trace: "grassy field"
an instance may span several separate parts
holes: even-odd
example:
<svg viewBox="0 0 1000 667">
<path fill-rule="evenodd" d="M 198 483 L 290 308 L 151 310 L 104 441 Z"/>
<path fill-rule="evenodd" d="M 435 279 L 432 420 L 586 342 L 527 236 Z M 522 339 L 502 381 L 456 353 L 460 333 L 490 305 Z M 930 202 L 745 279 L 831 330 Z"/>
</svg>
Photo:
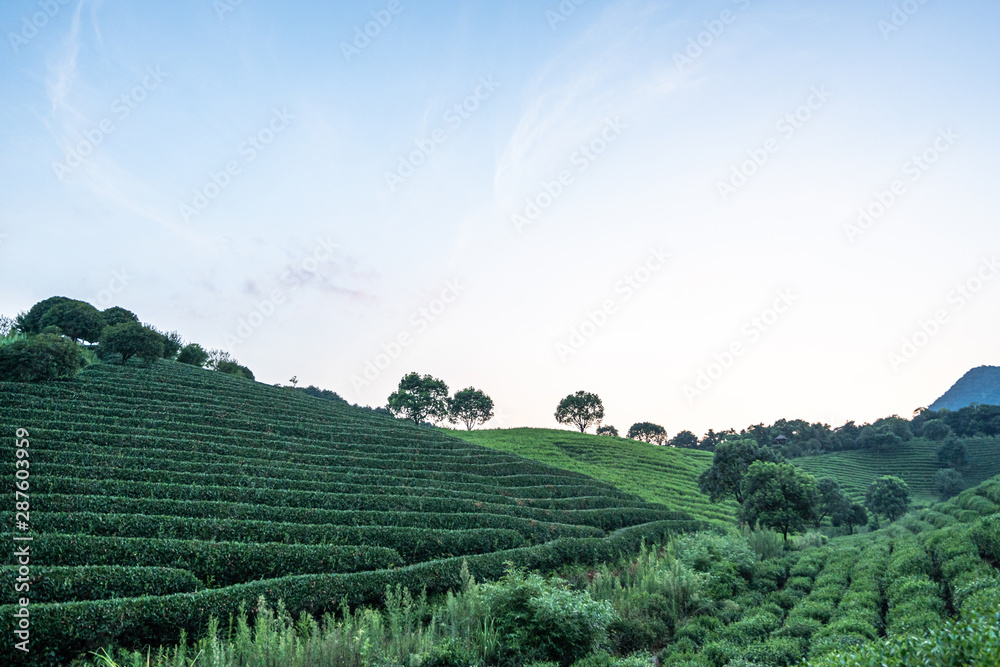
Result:
<svg viewBox="0 0 1000 667">
<path fill-rule="evenodd" d="M 875 478 L 884 475 L 895 475 L 905 480 L 909 486 L 915 502 L 925 504 L 937 501 L 939 497 L 933 487 L 932 480 L 939 467 L 935 453 L 938 443 L 922 439 L 914 439 L 894 451 L 877 454 L 870 452 L 857 450 L 796 459 L 792 462 L 817 477 L 831 477 L 839 481 L 846 493 L 855 501 L 863 500 L 866 489 Z M 969 465 L 964 477 L 968 486 L 976 485 L 1000 473 L 1000 438 L 973 438 L 965 440 L 969 454 Z"/>
<path fill-rule="evenodd" d="M 150 368 L 98 365 L 87 368 L 72 381 L 35 384 L 0 383 L 0 430 L 12 437 L 21 428 L 30 467 L 31 621 L 33 631 L 58 652 L 33 658 L 63 665 L 92 639 L 119 640 L 127 645 L 176 641 L 178 629 L 199 630 L 211 615 L 226 619 L 241 603 L 252 609 L 259 595 L 283 600 L 290 611 L 331 612 L 343 599 L 355 604 L 381 601 L 388 584 L 441 591 L 457 584 L 462 560 L 479 579 L 500 577 L 507 561 L 547 569 L 569 562 L 608 558 L 642 539 L 695 528 L 701 523 L 584 475 L 475 444 L 362 409 L 173 362 L 162 361 Z M 2 622 L 11 624 L 14 604 L 0 607 Z M 15 479 L 14 454 L 5 461 L 7 479 Z M 14 526 L 13 511 L 7 511 L 5 525 Z"/>
<path fill-rule="evenodd" d="M 452 435 L 489 448 L 507 452 L 593 477 L 635 494 L 648 501 L 661 503 L 671 508 L 686 512 L 699 519 L 732 522 L 737 506 L 732 502 L 714 504 L 698 491 L 697 477 L 711 465 L 712 453 L 658 446 L 633 440 L 585 434 L 563 430 L 521 428 L 470 431 L 448 430 Z"/>
</svg>

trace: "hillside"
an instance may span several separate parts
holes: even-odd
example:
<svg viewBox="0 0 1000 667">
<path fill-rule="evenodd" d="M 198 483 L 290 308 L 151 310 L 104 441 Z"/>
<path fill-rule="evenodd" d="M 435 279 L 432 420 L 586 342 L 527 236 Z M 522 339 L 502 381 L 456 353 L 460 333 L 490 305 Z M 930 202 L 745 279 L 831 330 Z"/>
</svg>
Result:
<svg viewBox="0 0 1000 667">
<path fill-rule="evenodd" d="M 935 451 L 939 444 L 925 439 L 916 438 L 903 444 L 893 451 L 877 454 L 867 450 L 855 450 L 833 453 L 812 457 L 796 458 L 791 461 L 816 477 L 831 477 L 839 481 L 842 488 L 855 501 L 863 500 L 867 487 L 878 477 L 884 475 L 895 475 L 905 480 L 909 486 L 915 502 L 928 503 L 937 501 L 939 496 L 933 487 L 932 480 L 939 467 Z M 978 484 L 1000 473 L 1000 438 L 968 438 L 963 440 L 968 448 L 968 468 L 964 474 L 966 485 L 970 486 Z"/>
<path fill-rule="evenodd" d="M 973 369 L 968 372 L 953 385 L 948 391 L 929 406 L 931 410 L 937 411 L 942 409 L 957 410 L 976 403 L 987 405 L 1000 405 L 1000 366 L 982 366 Z"/>
<path fill-rule="evenodd" d="M 353 604 L 378 601 L 391 583 L 437 591 L 458 584 L 462 555 L 476 578 L 498 578 L 506 561 L 546 569 L 568 561 L 608 558 L 647 539 L 697 526 L 670 508 L 650 503 L 586 476 L 483 447 L 355 407 L 165 360 L 150 368 L 92 365 L 70 382 L 31 384 L 0 383 L 0 423 L 5 433 L 26 429 L 30 459 L 31 617 L 33 631 L 62 652 L 33 659 L 65 662 L 90 641 L 122 641 L 126 646 L 177 640 L 178 629 L 201 629 L 211 613 L 223 620 L 242 603 L 252 608 L 258 597 L 282 598 L 291 611 L 331 612 L 344 599 Z M 0 608 L 5 623 L 12 623 L 13 604 Z M 14 455 L 5 464 L 13 480 Z"/>
<path fill-rule="evenodd" d="M 672 508 L 686 512 L 699 519 L 730 522 L 735 518 L 735 503 L 712 504 L 698 489 L 697 477 L 711 465 L 712 453 L 659 446 L 628 439 L 589 435 L 565 430 L 521 428 L 470 431 L 458 430 L 448 432 L 467 441 L 591 476 L 637 495 L 648 501 L 662 503 Z"/>
</svg>

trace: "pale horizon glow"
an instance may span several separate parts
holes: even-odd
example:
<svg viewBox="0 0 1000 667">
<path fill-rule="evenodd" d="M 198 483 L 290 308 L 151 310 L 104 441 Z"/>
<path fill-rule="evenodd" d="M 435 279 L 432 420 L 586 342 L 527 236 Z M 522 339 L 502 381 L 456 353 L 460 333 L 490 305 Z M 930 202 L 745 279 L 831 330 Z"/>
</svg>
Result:
<svg viewBox="0 0 1000 667">
<path fill-rule="evenodd" d="M 1000 55 L 994 44 L 1000 6 L 983 0 L 961 3 L 724 0 L 718 3 L 647 1 L 411 3 L 407 0 L 279 5 L 248 0 L 188 0 L 140 8 L 90 0 L 16 1 L 0 7 L 2 92 L 0 259 L 0 314 L 10 316 L 53 294 L 132 309 L 145 321 L 207 347 L 227 350 L 269 384 L 298 381 L 334 390 L 353 403 L 379 406 L 407 372 L 430 373 L 456 390 L 475 385 L 493 397 L 499 414 L 487 427 L 560 427 L 552 417 L 559 399 L 582 388 L 602 396 L 608 422 L 623 432 L 639 420 L 702 433 L 787 418 L 829 423 L 863 422 L 928 406 L 973 366 L 998 365 L 1000 213 L 995 194 Z"/>
</svg>

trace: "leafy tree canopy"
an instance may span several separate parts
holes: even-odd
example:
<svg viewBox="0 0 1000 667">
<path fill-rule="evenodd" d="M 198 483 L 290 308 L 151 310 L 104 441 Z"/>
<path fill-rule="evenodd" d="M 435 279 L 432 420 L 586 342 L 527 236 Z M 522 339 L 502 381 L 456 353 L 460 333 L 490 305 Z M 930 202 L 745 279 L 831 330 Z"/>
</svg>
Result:
<svg viewBox="0 0 1000 667">
<path fill-rule="evenodd" d="M 388 399 L 387 408 L 392 415 L 408 419 L 418 425 L 428 419 L 438 421 L 448 418 L 448 408 L 447 401 L 449 390 L 445 382 L 428 374 L 421 376 L 415 371 L 401 378 L 397 391 L 392 393 Z"/>
<path fill-rule="evenodd" d="M 850 534 L 853 534 L 855 526 L 863 526 L 867 524 L 869 519 L 867 511 L 862 505 L 855 503 L 848 503 L 839 507 L 831 516 L 831 523 L 835 527 L 847 526 Z"/>
<path fill-rule="evenodd" d="M 16 319 L 16 326 L 22 333 L 29 334 L 35 334 L 40 333 L 42 328 L 41 319 L 50 308 L 61 303 L 75 301 L 63 296 L 54 296 L 37 303 L 27 312 L 19 314 Z"/>
<path fill-rule="evenodd" d="M 177 358 L 178 362 L 199 367 L 204 367 L 209 358 L 208 354 L 200 344 L 192 343 L 185 346 L 180 352 Z"/>
<path fill-rule="evenodd" d="M 957 494 L 962 490 L 963 482 L 963 475 L 953 468 L 939 469 L 933 479 L 933 483 L 940 495 L 942 501 L 946 500 Z"/>
<path fill-rule="evenodd" d="M 598 427 L 596 431 L 597 435 L 601 435 L 615 437 L 619 437 L 619 433 L 617 429 L 612 425 L 603 425 Z"/>
<path fill-rule="evenodd" d="M 756 461 L 749 466 L 744 479 L 745 501 L 740 512 L 741 519 L 750 525 L 758 524 L 781 531 L 786 542 L 789 533 L 803 530 L 808 522 L 814 520 L 820 494 L 814 477 L 792 464 Z"/>
<path fill-rule="evenodd" d="M 728 497 L 734 498 L 738 503 L 743 504 L 747 495 L 743 478 L 752 463 L 757 461 L 778 463 L 783 461 L 780 455 L 765 447 L 760 446 L 755 440 L 746 438 L 723 441 L 716 446 L 712 466 L 700 475 L 698 482 L 700 490 L 709 495 L 714 503 Z"/>
<path fill-rule="evenodd" d="M 627 436 L 630 439 L 661 445 L 667 441 L 667 433 L 664 427 L 650 422 L 640 422 L 632 425 L 629 430 Z"/>
<path fill-rule="evenodd" d="M 75 341 L 82 340 L 93 343 L 99 341 L 103 330 L 105 326 L 105 322 L 101 312 L 91 305 L 81 301 L 64 301 L 48 308 L 39 320 L 39 326 L 43 329 L 50 326 L 59 327 L 63 334 Z"/>
<path fill-rule="evenodd" d="M 954 436 L 950 436 L 937 448 L 936 453 L 940 465 L 945 468 L 952 468 L 958 470 L 962 470 L 967 466 L 968 460 L 968 452 L 966 444 Z"/>
<path fill-rule="evenodd" d="M 699 439 L 694 433 L 688 430 L 682 430 L 669 440 L 668 444 L 675 447 L 692 448 L 697 448 L 699 445 Z"/>
<path fill-rule="evenodd" d="M 451 423 L 463 423 L 468 430 L 472 430 L 475 426 L 489 421 L 494 415 L 494 404 L 491 398 L 480 390 L 470 387 L 457 392 L 454 397 L 447 399 L 448 418 Z"/>
<path fill-rule="evenodd" d="M 904 480 L 894 476 L 882 476 L 874 481 L 870 486 L 866 494 L 865 505 L 869 511 L 877 515 L 885 515 L 890 522 L 905 514 L 910 504 L 910 495 L 908 486 Z"/>
<path fill-rule="evenodd" d="M 125 365 L 132 357 L 140 357 L 148 366 L 163 356 L 163 347 L 162 336 L 152 329 L 134 322 L 129 322 L 105 328 L 100 340 L 99 354 L 104 358 L 117 354 L 121 355 L 121 363 Z"/>
<path fill-rule="evenodd" d="M 604 417 L 604 407 L 600 398 L 595 394 L 583 391 L 578 391 L 561 400 L 555 413 L 555 419 L 562 424 L 572 424 L 578 428 L 582 434 L 592 425 L 599 425 Z"/>
<path fill-rule="evenodd" d="M 137 315 L 131 311 L 117 306 L 113 306 L 101 312 L 107 326 L 114 326 L 119 324 L 132 323 L 139 323 L 139 319 Z"/>
</svg>

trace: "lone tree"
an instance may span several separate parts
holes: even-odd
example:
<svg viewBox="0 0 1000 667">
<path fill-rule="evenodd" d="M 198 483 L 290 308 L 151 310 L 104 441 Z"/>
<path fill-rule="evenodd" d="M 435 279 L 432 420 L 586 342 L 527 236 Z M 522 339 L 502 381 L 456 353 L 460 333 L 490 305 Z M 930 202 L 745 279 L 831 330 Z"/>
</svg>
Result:
<svg viewBox="0 0 1000 667">
<path fill-rule="evenodd" d="M 437 421 L 447 418 L 448 414 L 447 400 L 449 391 L 446 383 L 429 375 L 420 376 L 417 372 L 413 372 L 401 378 L 397 391 L 391 394 L 388 399 L 387 408 L 392 415 L 405 418 L 412 421 L 417 425 L 429 418 Z"/>
<path fill-rule="evenodd" d="M 740 519 L 750 525 L 758 524 L 781 531 L 786 542 L 789 533 L 803 530 L 807 523 L 814 520 L 819 497 L 815 478 L 792 464 L 757 461 L 750 465 L 744 478 L 745 500 L 740 511 Z"/>
<path fill-rule="evenodd" d="M 48 309 L 41 317 L 39 323 L 42 329 L 52 326 L 58 327 L 64 335 L 75 341 L 82 340 L 93 343 L 99 341 L 106 323 L 100 311 L 90 304 L 80 301 L 67 301 L 57 304 Z"/>
<path fill-rule="evenodd" d="M 631 439 L 659 445 L 663 445 L 667 439 L 667 432 L 662 426 L 648 422 L 640 422 L 632 425 L 627 433 L 627 437 Z"/>
<path fill-rule="evenodd" d="M 669 440 L 668 444 L 673 447 L 690 448 L 697 448 L 699 444 L 699 438 L 692 432 L 688 430 L 682 430 Z"/>
<path fill-rule="evenodd" d="M 784 462 L 782 458 L 771 450 L 758 444 L 756 440 L 745 438 L 722 441 L 716 446 L 712 466 L 700 475 L 698 482 L 700 491 L 709 495 L 712 502 L 717 502 L 728 497 L 734 498 L 738 503 L 743 504 L 746 498 L 746 489 L 744 483 L 744 476 L 751 465 L 757 461 L 777 463 Z"/>
<path fill-rule="evenodd" d="M 841 489 L 838 482 L 831 478 L 823 478 L 817 481 L 817 486 L 819 493 L 819 501 L 815 518 L 815 527 L 819 528 L 822 520 L 828 516 L 832 517 L 837 512 L 843 509 L 845 506 L 849 508 L 851 504 Z"/>
<path fill-rule="evenodd" d="M 154 330 L 137 323 L 124 323 L 105 328 L 100 340 L 99 352 L 102 358 L 115 354 L 121 355 L 121 363 L 125 365 L 132 357 L 140 357 L 148 366 L 163 356 L 163 347 L 162 336 Z"/>
<path fill-rule="evenodd" d="M 447 399 L 448 418 L 451 423 L 463 423 L 471 431 L 476 426 L 490 420 L 494 415 L 494 404 L 491 398 L 480 390 L 470 387 L 457 392 L 452 398 Z"/>
<path fill-rule="evenodd" d="M 867 511 L 862 505 L 855 503 L 846 503 L 838 508 L 831 516 L 832 525 L 835 527 L 848 526 L 849 534 L 853 534 L 855 526 L 863 526 L 867 524 L 869 519 Z"/>
<path fill-rule="evenodd" d="M 255 377 L 250 369 L 234 360 L 224 360 L 216 364 L 215 370 L 229 375 L 254 381 Z"/>
<path fill-rule="evenodd" d="M 579 391 L 562 399 L 558 405 L 554 416 L 557 422 L 563 424 L 573 424 L 583 433 L 592 425 L 599 425 L 604 417 L 604 407 L 600 398 L 596 394 Z"/>
<path fill-rule="evenodd" d="M 598 427 L 596 431 L 597 435 L 601 435 L 615 437 L 619 437 L 619 433 L 617 429 L 612 425 L 603 425 Z"/>
<path fill-rule="evenodd" d="M 866 494 L 865 505 L 871 513 L 885 515 L 891 522 L 904 515 L 910 504 L 910 495 L 908 486 L 904 480 L 894 476 L 882 476 L 874 481 L 870 486 Z"/>
</svg>

